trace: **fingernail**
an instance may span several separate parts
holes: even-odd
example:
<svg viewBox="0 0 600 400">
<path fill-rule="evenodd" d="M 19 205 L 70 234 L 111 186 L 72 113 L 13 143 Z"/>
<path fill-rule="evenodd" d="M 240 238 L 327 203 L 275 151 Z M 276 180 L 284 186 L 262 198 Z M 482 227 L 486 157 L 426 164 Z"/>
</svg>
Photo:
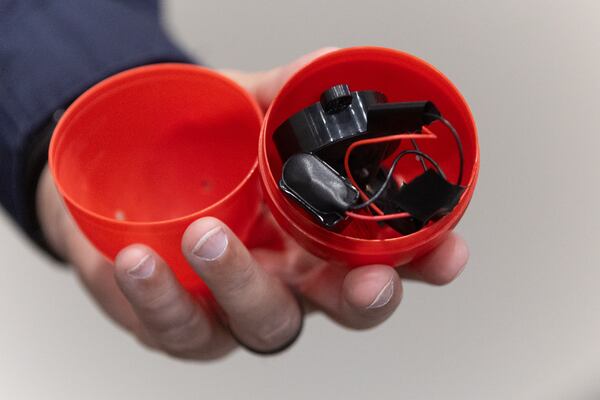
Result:
<svg viewBox="0 0 600 400">
<path fill-rule="evenodd" d="M 381 290 L 369 306 L 367 306 L 367 309 L 375 309 L 380 308 L 388 304 L 391 299 L 394 292 L 394 284 L 392 278 Z"/>
<path fill-rule="evenodd" d="M 135 266 L 127 270 L 127 274 L 131 277 L 135 279 L 145 279 L 151 276 L 155 269 L 155 261 L 153 256 L 148 254 L 141 259 Z"/>
<path fill-rule="evenodd" d="M 195 256 L 206 261 L 214 261 L 223 255 L 228 245 L 228 239 L 226 234 L 221 227 L 216 227 L 209 231 L 197 242 L 192 251 Z"/>
</svg>

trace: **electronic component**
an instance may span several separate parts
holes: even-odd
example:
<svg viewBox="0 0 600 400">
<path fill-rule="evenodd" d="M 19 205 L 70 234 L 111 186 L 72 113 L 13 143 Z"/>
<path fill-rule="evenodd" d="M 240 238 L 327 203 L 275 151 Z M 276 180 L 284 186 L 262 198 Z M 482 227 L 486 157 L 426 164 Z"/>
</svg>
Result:
<svg viewBox="0 0 600 400">
<path fill-rule="evenodd" d="M 385 223 L 401 234 L 410 234 L 450 212 L 457 204 L 464 190 L 461 184 L 463 172 L 463 150 L 459 135 L 431 101 L 389 103 L 383 93 L 376 91 L 351 92 L 347 84 L 335 85 L 321 94 L 320 100 L 293 115 L 274 131 L 274 142 L 284 163 L 279 187 L 289 196 L 309 212 L 325 227 L 334 228 L 341 221 L 347 218 Z M 450 130 L 456 140 L 459 156 L 459 172 L 456 184 L 448 182 L 444 172 L 433 158 L 420 150 L 417 141 L 437 137 L 425 127 L 438 120 Z M 393 179 L 399 160 L 410 154 L 420 162 L 424 172 L 407 183 L 399 184 Z M 394 156 L 390 168 L 383 169 L 383 161 Z M 411 148 L 402 148 L 401 143 L 405 139 L 410 140 Z"/>
<path fill-rule="evenodd" d="M 313 153 L 331 165 L 335 165 L 337 160 L 342 159 L 349 142 L 364 135 L 377 136 L 400 132 L 415 132 L 434 121 L 439 112 L 433 103 L 425 101 L 421 102 L 388 103 L 385 94 L 375 91 L 350 92 L 348 85 L 336 85 L 324 92 L 319 101 L 293 115 L 278 128 L 273 137 L 278 150 L 283 160 L 298 152 Z"/>
<path fill-rule="evenodd" d="M 327 227 L 333 226 L 345 217 L 345 211 L 358 200 L 359 194 L 352 184 L 351 184 L 331 167 L 315 156 L 307 153 L 299 153 L 289 158 L 284 165 L 282 177 L 279 185 L 282 190 L 301 204 Z"/>
<path fill-rule="evenodd" d="M 437 172 L 431 169 L 425 172 L 414 179 L 410 182 L 403 185 L 394 197 L 396 205 L 401 209 L 407 212 L 423 225 L 435 218 L 449 213 L 457 204 L 464 188 L 450 183 Z"/>
</svg>

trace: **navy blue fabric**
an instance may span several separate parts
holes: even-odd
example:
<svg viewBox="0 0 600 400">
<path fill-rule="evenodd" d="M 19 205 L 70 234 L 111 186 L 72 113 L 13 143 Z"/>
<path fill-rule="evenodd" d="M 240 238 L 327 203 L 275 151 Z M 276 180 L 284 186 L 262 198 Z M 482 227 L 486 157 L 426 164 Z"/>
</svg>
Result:
<svg viewBox="0 0 600 400">
<path fill-rule="evenodd" d="M 0 202 L 17 223 L 28 233 L 35 229 L 36 219 L 27 205 L 31 203 L 31 193 L 27 193 L 24 174 L 28 157 L 29 143 L 36 140 L 36 135 L 49 119 L 54 111 L 67 105 L 86 89 L 106 77 L 135 66 L 164 61 L 190 62 L 189 58 L 172 43 L 160 25 L 159 2 L 150 0 L 0 0 Z"/>
</svg>

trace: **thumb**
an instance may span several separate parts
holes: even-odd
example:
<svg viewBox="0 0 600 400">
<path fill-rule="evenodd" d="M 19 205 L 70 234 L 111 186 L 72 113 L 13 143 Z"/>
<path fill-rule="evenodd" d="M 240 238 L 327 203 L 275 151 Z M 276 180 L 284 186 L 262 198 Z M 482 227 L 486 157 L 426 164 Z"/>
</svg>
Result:
<svg viewBox="0 0 600 400">
<path fill-rule="evenodd" d="M 335 47 L 325 47 L 304 55 L 289 63 L 266 71 L 252 72 L 245 72 L 237 70 L 228 69 L 220 70 L 220 72 L 238 83 L 254 96 L 263 110 L 267 109 L 274 98 L 281 88 L 294 73 L 315 59 L 338 49 Z"/>
</svg>

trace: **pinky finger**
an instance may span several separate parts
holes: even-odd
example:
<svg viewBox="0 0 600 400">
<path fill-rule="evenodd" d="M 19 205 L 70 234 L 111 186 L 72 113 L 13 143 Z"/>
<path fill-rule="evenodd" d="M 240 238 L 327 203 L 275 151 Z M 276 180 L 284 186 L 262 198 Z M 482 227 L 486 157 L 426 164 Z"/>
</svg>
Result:
<svg viewBox="0 0 600 400">
<path fill-rule="evenodd" d="M 444 285 L 449 283 L 456 279 L 461 273 L 466 265 L 469 257 L 469 251 L 466 243 L 461 237 L 452 232 L 441 244 L 429 253 L 422 257 L 408 264 L 398 268 L 398 273 L 404 278 L 417 280 L 436 285 Z"/>
<path fill-rule="evenodd" d="M 378 325 L 387 319 L 397 308 L 402 298 L 402 285 L 397 273 L 392 267 L 381 265 L 373 265 L 356 268 L 349 271 L 344 267 L 330 265 L 301 288 L 303 295 L 312 303 L 324 311 L 333 319 L 345 326 L 355 329 L 366 329 Z"/>
</svg>

